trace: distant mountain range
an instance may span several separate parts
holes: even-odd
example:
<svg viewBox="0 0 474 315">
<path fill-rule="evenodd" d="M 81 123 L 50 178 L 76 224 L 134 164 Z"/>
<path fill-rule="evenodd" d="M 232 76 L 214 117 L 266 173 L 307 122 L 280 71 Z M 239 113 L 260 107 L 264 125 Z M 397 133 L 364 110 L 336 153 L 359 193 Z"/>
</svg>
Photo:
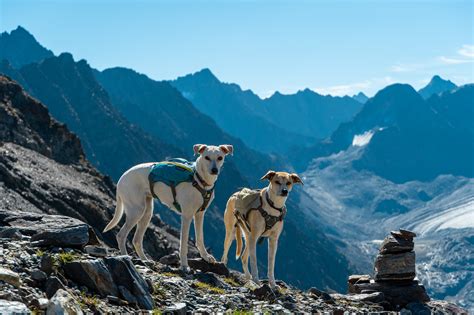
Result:
<svg viewBox="0 0 474 315">
<path fill-rule="evenodd" d="M 209 69 L 204 69 L 198 72 L 177 79 L 170 82 L 202 112 L 212 117 L 222 129 L 235 136 L 240 138 L 251 147 L 266 152 L 283 154 L 295 146 L 306 146 L 321 138 L 328 136 L 340 123 L 351 119 L 361 106 L 359 102 L 349 97 L 342 97 L 323 96 L 307 89 L 292 95 L 283 95 L 277 92 L 269 98 L 263 100 L 249 90 L 244 91 L 236 84 L 223 83 L 217 79 Z"/>
</svg>

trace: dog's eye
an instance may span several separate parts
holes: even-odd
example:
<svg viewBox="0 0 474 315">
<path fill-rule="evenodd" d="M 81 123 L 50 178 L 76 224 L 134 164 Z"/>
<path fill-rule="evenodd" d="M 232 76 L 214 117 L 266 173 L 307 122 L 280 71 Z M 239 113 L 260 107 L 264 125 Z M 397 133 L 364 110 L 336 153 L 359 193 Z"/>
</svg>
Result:
<svg viewBox="0 0 474 315">
<path fill-rule="evenodd" d="M 209 156 L 205 156 L 205 159 L 209 161 L 210 161 L 210 157 Z"/>
<path fill-rule="evenodd" d="M 281 182 L 277 181 L 274 182 L 278 185 L 281 185 Z"/>
<path fill-rule="evenodd" d="M 291 186 L 291 182 L 290 182 L 285 183 L 289 186 L 290 184 Z"/>
<path fill-rule="evenodd" d="M 224 159 L 222 158 L 224 157 L 220 156 L 216 159 L 220 161 Z"/>
</svg>

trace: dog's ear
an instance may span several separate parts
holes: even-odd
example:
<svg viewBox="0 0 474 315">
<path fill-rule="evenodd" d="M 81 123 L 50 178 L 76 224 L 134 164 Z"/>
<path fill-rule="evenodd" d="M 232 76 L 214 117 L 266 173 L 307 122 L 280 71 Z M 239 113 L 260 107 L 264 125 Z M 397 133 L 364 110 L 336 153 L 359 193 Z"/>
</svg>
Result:
<svg viewBox="0 0 474 315">
<path fill-rule="evenodd" d="M 269 171 L 259 180 L 263 180 L 268 179 L 270 182 L 275 175 L 277 173 L 274 171 Z"/>
<path fill-rule="evenodd" d="M 193 146 L 194 154 L 194 155 L 201 154 L 202 154 L 207 147 L 207 145 L 203 144 L 196 144 Z"/>
<path fill-rule="evenodd" d="M 226 144 L 224 145 L 219 145 L 219 148 L 224 154 L 229 155 L 227 154 L 233 155 L 233 145 L 230 145 Z"/>
<path fill-rule="evenodd" d="M 303 181 L 301 179 L 296 173 L 292 173 L 291 175 L 290 173 L 290 176 L 294 184 L 300 183 L 299 184 L 303 185 Z"/>
</svg>

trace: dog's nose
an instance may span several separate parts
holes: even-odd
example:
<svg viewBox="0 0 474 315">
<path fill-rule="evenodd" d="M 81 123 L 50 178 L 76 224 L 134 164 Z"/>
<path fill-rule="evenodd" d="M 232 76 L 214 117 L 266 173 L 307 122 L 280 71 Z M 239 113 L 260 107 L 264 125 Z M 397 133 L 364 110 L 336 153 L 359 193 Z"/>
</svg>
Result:
<svg viewBox="0 0 474 315">
<path fill-rule="evenodd" d="M 287 196 L 288 194 L 288 190 L 286 189 L 282 189 L 281 194 L 283 196 Z"/>
<path fill-rule="evenodd" d="M 218 169 L 215 167 L 211 169 L 211 174 L 213 175 L 217 175 L 218 173 Z"/>
</svg>

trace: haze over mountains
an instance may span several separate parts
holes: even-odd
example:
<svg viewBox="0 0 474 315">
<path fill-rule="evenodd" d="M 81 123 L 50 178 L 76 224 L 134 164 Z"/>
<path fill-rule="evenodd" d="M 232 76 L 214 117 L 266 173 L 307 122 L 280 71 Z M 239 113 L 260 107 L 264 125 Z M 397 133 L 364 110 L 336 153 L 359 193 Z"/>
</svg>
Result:
<svg viewBox="0 0 474 315">
<path fill-rule="evenodd" d="M 303 287 L 315 285 L 344 291 L 348 272 L 372 272 L 364 269 L 367 253 L 377 248 L 373 241 L 387 234 L 390 229 L 409 227 L 421 235 L 421 246 L 442 244 L 433 252 L 421 251 L 417 259 L 425 269 L 421 271 L 428 289 L 439 298 L 449 297 L 470 308 L 474 303 L 467 295 L 474 282 L 468 270 L 473 267 L 468 256 L 454 255 L 453 249 L 462 245 L 471 249 L 474 226 L 458 222 L 472 222 L 468 213 L 473 213 L 474 141 L 474 85 L 458 86 L 435 75 L 428 85 L 417 92 L 407 84 L 396 84 L 386 87 L 369 99 L 362 92 L 352 97 L 323 96 L 308 89 L 289 95 L 277 93 L 263 100 L 249 90 L 243 91 L 238 85 L 219 81 L 208 68 L 167 82 L 155 81 L 130 69 L 113 68 L 98 72 L 83 60 L 77 62 L 67 53 L 56 56 L 42 46 L 23 28 L 0 36 L 1 58 L 0 71 L 19 82 L 26 90 L 45 104 L 55 118 L 65 123 L 82 141 L 87 158 L 102 171 L 116 180 L 129 167 L 140 162 L 160 160 L 172 155 L 191 158 L 191 146 L 195 143 L 232 143 L 235 147 L 235 156 L 228 159 L 217 186 L 217 198 L 205 219 L 206 243 L 218 257 L 221 252 L 223 233 L 222 215 L 227 197 L 241 186 L 261 186 L 258 180 L 269 168 L 303 171 L 304 189 L 294 189 L 288 201 L 289 212 L 278 253 L 276 271 L 277 277 Z M 176 217 L 160 208 L 159 214 L 172 224 L 177 224 Z M 260 262 L 265 262 L 265 249 L 259 248 Z M 16 50 L 24 47 L 29 48 L 17 55 Z"/>
<path fill-rule="evenodd" d="M 201 111 L 215 119 L 221 128 L 233 135 L 242 139 L 255 149 L 271 153 L 284 154 L 295 146 L 305 146 L 312 143 L 317 139 L 327 137 L 342 122 L 348 121 L 362 107 L 361 103 L 347 96 L 343 97 L 322 96 L 315 92 L 308 89 L 287 96 L 276 91 L 271 97 L 263 100 L 249 90 L 243 91 L 238 85 L 220 82 L 208 68 L 170 82 Z M 241 124 L 245 120 L 245 129 Z"/>
</svg>

